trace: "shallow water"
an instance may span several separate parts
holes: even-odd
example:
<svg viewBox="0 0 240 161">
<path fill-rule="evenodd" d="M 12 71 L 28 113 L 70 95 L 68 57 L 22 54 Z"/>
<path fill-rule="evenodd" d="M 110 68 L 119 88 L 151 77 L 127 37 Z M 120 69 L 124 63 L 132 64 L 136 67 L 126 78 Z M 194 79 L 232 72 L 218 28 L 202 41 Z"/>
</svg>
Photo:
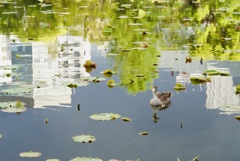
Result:
<svg viewBox="0 0 240 161">
<path fill-rule="evenodd" d="M 98 3 L 97 8 L 90 2 L 84 2 L 65 3 L 56 1 L 52 3 L 54 11 L 58 12 L 58 18 L 39 14 L 35 21 L 27 16 L 23 16 L 28 25 L 28 30 L 24 30 L 20 22 L 12 21 L 12 17 L 27 14 L 36 16 L 39 10 L 43 13 L 53 11 L 42 8 L 27 7 L 31 2 L 26 2 L 25 6 L 28 12 L 19 11 L 18 14 L 6 14 L 6 10 L 12 11 L 11 7 L 2 9 L 1 40 L 2 53 L 1 57 L 0 102 L 18 101 L 24 102 L 27 108 L 25 112 L 19 113 L 12 113 L 0 112 L 0 145 L 0 161 L 23 160 L 28 160 L 19 156 L 20 152 L 35 151 L 43 153 L 40 157 L 32 159 L 41 161 L 53 158 L 65 161 L 78 157 L 97 157 L 105 161 L 112 159 L 125 160 L 158 161 L 163 160 L 167 161 L 176 160 L 190 160 L 199 155 L 199 160 L 238 161 L 240 157 L 238 149 L 240 143 L 239 139 L 240 127 L 239 121 L 234 118 L 240 112 L 240 97 L 235 92 L 240 79 L 239 68 L 240 64 L 238 47 L 239 41 L 235 36 L 239 34 L 237 30 L 225 37 L 232 37 L 236 43 L 220 42 L 216 48 L 211 40 L 204 42 L 203 47 L 192 48 L 199 39 L 195 37 L 193 42 L 189 36 L 194 29 L 180 30 L 184 32 L 191 30 L 188 34 L 182 35 L 175 32 L 173 23 L 166 20 L 157 22 L 152 26 L 151 16 L 145 19 L 135 20 L 113 19 L 115 17 L 133 14 L 134 10 L 139 8 L 149 11 L 147 6 L 134 4 L 132 10 L 121 11 L 122 6 L 114 13 L 108 3 Z M 173 93 L 170 106 L 163 110 L 157 110 L 151 107 L 149 102 L 152 97 L 151 87 L 157 85 L 160 92 L 169 91 Z M 200 74 L 205 71 L 212 69 L 224 72 L 229 72 L 229 76 L 222 76 L 218 75 L 210 76 L 211 81 L 200 84 L 193 84 L 189 78 L 191 74 Z M 112 112 L 130 118 L 132 122 L 124 122 L 120 118 L 110 121 L 97 121 L 88 117 L 94 114 Z M 82 80 L 91 77 L 105 78 L 106 80 L 96 83 L 87 80 L 89 84 L 83 87 L 69 88 L 67 84 L 75 81 L 86 82 Z M 71 140 L 74 135 L 95 135 L 96 141 L 89 143 L 78 143 Z M 112 38 L 102 34 L 104 27 L 108 21 L 118 29 L 111 32 Z M 87 70 L 82 66 L 89 58 L 97 64 L 96 69 Z M 4 89 L 31 88 L 30 92 L 5 93 Z M 110 77 L 104 76 L 101 72 L 108 68 L 117 72 Z M 107 80 L 114 79 L 118 85 L 110 89 L 107 85 Z M 173 89 L 177 82 L 184 85 L 187 89 L 179 91 Z M 76 15 L 87 15 L 83 22 L 76 18 Z M 105 21 L 98 17 L 106 15 L 112 17 Z M 10 34 L 6 29 L 14 33 L 17 25 L 19 25 L 18 33 Z M 90 6 L 88 11 L 84 14 L 82 10 L 86 6 Z M 158 116 L 157 122 L 153 122 L 153 114 Z M 191 57 L 192 61 L 186 64 L 186 57 Z M 7 66 L 13 67 L 17 69 L 2 69 Z M 140 132 L 148 132 L 148 135 L 139 135 Z M 214 50 L 221 45 L 221 51 Z M 208 48 L 211 44 L 213 46 L 213 51 Z M 100 11 L 103 6 L 105 15 Z M 170 24 L 171 28 L 163 28 Z M 142 33 L 143 28 L 148 32 Z M 99 23 L 94 27 L 94 22 Z M 141 31 L 140 35 L 135 31 Z M 203 58 L 202 64 L 199 59 Z M 6 77 L 7 73 L 12 75 Z"/>
</svg>

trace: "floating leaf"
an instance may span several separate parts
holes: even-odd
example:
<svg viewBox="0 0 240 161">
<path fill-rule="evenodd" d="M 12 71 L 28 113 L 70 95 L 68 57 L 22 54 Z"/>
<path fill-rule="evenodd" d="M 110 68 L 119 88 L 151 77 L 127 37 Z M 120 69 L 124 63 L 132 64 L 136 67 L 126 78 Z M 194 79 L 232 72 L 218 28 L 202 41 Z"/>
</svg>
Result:
<svg viewBox="0 0 240 161">
<path fill-rule="evenodd" d="M 234 93 L 239 94 L 240 92 L 240 85 L 239 83 L 236 87 L 236 92 Z"/>
<path fill-rule="evenodd" d="M 116 73 L 116 72 L 113 71 L 109 69 L 107 69 L 101 72 L 104 76 L 108 78 L 112 76 L 112 75 Z"/>
<path fill-rule="evenodd" d="M 129 118 L 127 117 L 122 117 L 122 119 L 121 117 L 122 121 L 127 122 L 133 121 Z"/>
<path fill-rule="evenodd" d="M 2 112 L 15 113 L 20 113 L 26 111 L 26 107 L 18 108 L 13 107 L 9 107 L 1 110 Z"/>
<path fill-rule="evenodd" d="M 93 136 L 89 135 L 76 135 L 78 136 L 73 136 L 72 138 L 74 142 L 86 143 L 90 143 L 96 140 L 97 139 Z"/>
<path fill-rule="evenodd" d="M 117 85 L 113 79 L 110 79 L 107 83 L 108 87 L 112 88 L 113 87 Z"/>
<path fill-rule="evenodd" d="M 96 67 L 96 63 L 91 60 L 86 60 L 85 64 L 82 66 L 87 67 L 97 68 Z"/>
<path fill-rule="evenodd" d="M 70 88 L 74 88 L 81 87 L 89 85 L 89 83 L 84 81 L 80 82 L 75 81 L 71 82 L 66 82 L 62 84 L 65 85 L 69 87 Z"/>
<path fill-rule="evenodd" d="M 148 135 L 148 132 L 140 132 L 139 135 Z"/>
<path fill-rule="evenodd" d="M 114 120 L 121 117 L 119 114 L 109 113 L 100 113 L 98 114 L 94 114 L 89 117 L 92 119 L 102 121 L 110 120 Z"/>
<path fill-rule="evenodd" d="M 192 84 L 201 84 L 207 82 L 211 82 L 211 78 L 197 77 L 190 77 L 190 80 Z"/>
<path fill-rule="evenodd" d="M 104 161 L 102 159 L 89 157 L 77 157 L 70 160 L 71 161 Z"/>
<path fill-rule="evenodd" d="M 219 75 L 221 73 L 215 70 L 205 70 L 207 71 L 203 72 L 203 75 L 211 75 L 209 76 L 214 75 Z"/>
<path fill-rule="evenodd" d="M 235 116 L 235 120 L 236 119 L 240 121 L 240 116 Z"/>
<path fill-rule="evenodd" d="M 25 93 L 29 93 L 33 90 L 29 88 L 10 88 L 8 89 L 4 89 L 0 91 L 7 94 L 14 94 Z"/>
<path fill-rule="evenodd" d="M 31 151 L 29 152 L 23 152 L 19 154 L 21 156 L 19 157 L 28 158 L 35 158 L 41 156 L 41 153 L 39 152 L 35 152 Z"/>
<path fill-rule="evenodd" d="M 220 72 L 220 75 L 223 76 L 230 76 L 230 73 L 226 72 Z"/>
<path fill-rule="evenodd" d="M 136 18 L 142 19 L 146 14 L 146 12 L 144 10 L 140 9 L 139 9 L 138 13 L 138 17 Z"/>
<path fill-rule="evenodd" d="M 13 113 L 17 113 L 26 111 L 26 107 L 23 106 L 26 104 L 20 101 L 16 101 L 14 102 L 0 102 L 0 107 L 3 109 L 0 111 L 4 112 Z"/>
<path fill-rule="evenodd" d="M 45 161 L 61 161 L 58 159 L 48 159 Z"/>
<path fill-rule="evenodd" d="M 102 30 L 102 34 L 105 36 L 110 36 L 112 33 L 113 32 L 112 27 L 107 26 Z"/>
<path fill-rule="evenodd" d="M 197 156 L 190 161 L 198 161 L 199 156 Z"/>
<path fill-rule="evenodd" d="M 179 83 L 177 83 L 174 88 L 174 89 L 178 91 L 185 90 L 187 88 L 185 86 Z"/>
<path fill-rule="evenodd" d="M 0 134 L 0 138 L 2 138 L 2 134 Z"/>
</svg>

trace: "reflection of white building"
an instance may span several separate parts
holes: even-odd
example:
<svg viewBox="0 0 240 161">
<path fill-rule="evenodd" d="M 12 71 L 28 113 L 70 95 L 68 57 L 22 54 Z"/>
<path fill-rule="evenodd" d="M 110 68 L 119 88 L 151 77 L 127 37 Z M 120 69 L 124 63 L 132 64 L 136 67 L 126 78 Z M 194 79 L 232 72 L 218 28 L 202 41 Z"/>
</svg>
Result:
<svg viewBox="0 0 240 161">
<path fill-rule="evenodd" d="M 220 108 L 224 106 L 239 106 L 239 111 L 240 109 L 240 99 L 239 95 L 236 95 L 235 93 L 233 81 L 233 77 L 231 76 L 223 76 L 217 75 L 219 76 L 212 76 L 211 79 L 211 83 L 208 83 L 207 85 L 207 89 L 206 93 L 207 95 L 206 104 L 206 108 L 209 109 L 215 109 Z M 208 67 L 208 70 L 216 70 L 222 72 L 229 72 L 229 68 L 217 68 L 215 67 L 210 64 Z"/>
<path fill-rule="evenodd" d="M 11 56 L 10 41 L 10 37 L 6 35 L 0 35 L 0 66 L 5 66 L 12 65 Z M 10 82 L 12 81 L 12 77 L 6 77 L 5 75 L 8 73 L 12 74 L 12 70 L 8 69 L 9 70 L 3 69 L 0 68 L 0 86 L 1 84 L 1 83 L 6 82 Z"/>
<path fill-rule="evenodd" d="M 57 38 L 57 43 L 51 43 L 50 47 L 56 49 L 55 56 L 48 53 L 49 44 L 41 43 L 33 43 L 32 48 L 33 52 L 32 56 L 33 60 L 33 83 L 44 82 L 46 83 L 46 87 L 34 88 L 33 95 L 35 102 L 35 107 L 52 106 L 70 105 L 71 99 L 72 89 L 63 84 L 63 82 L 68 82 L 72 81 L 81 77 L 89 76 L 89 72 L 88 74 L 83 66 L 86 60 L 91 58 L 90 53 L 91 47 L 89 42 L 84 42 L 82 37 L 68 36 L 61 36 Z"/>
<path fill-rule="evenodd" d="M 194 73 L 198 71 L 203 71 L 207 69 L 207 62 L 203 61 L 203 63 L 201 66 L 200 61 L 200 57 L 198 60 L 194 59 L 193 58 L 191 63 L 185 63 L 186 59 L 186 57 L 189 57 L 188 52 L 189 51 L 184 51 L 176 50 L 174 51 L 161 51 L 161 57 L 159 57 L 159 67 L 162 68 L 166 68 L 170 69 L 170 67 L 172 71 L 178 71 L 179 74 L 183 73 L 181 72 L 188 73 Z"/>
</svg>

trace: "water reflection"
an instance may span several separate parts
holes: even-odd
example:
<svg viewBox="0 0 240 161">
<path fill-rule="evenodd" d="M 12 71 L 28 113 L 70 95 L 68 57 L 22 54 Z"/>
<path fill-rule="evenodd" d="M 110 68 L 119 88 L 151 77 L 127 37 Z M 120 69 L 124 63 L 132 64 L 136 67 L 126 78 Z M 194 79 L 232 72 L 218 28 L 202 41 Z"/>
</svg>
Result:
<svg viewBox="0 0 240 161">
<path fill-rule="evenodd" d="M 87 77 L 91 75 L 86 71 L 83 65 L 87 59 L 91 59 L 91 46 L 90 42 L 86 40 L 81 36 L 58 36 L 56 40 L 52 42 L 46 43 L 35 42 L 29 43 L 24 43 L 19 41 L 11 42 L 9 36 L 2 35 L 2 40 L 1 47 L 2 45 L 1 63 L 2 67 L 1 72 L 2 77 L 1 82 L 2 88 L 9 88 L 10 86 L 14 87 L 30 85 L 35 85 L 40 83 L 44 83 L 46 85 L 37 88 L 33 88 L 31 93 L 25 94 L 24 93 L 24 97 L 33 98 L 34 102 L 33 108 L 41 108 L 45 106 L 60 106 L 69 107 L 71 100 L 72 90 L 62 83 L 69 82 L 77 80 L 81 77 Z M 5 73 L 12 73 L 13 71 L 19 75 L 17 79 L 13 79 L 13 77 L 7 77 Z M 5 66 L 16 65 L 21 66 L 21 67 L 14 70 L 10 69 L 4 69 Z"/>
<path fill-rule="evenodd" d="M 160 111 L 167 109 L 171 104 L 171 101 L 168 102 L 170 103 L 163 105 L 151 105 L 152 111 L 152 119 L 154 123 L 157 123 L 158 121 L 158 119 L 161 119 L 157 117 L 157 113 Z"/>
</svg>

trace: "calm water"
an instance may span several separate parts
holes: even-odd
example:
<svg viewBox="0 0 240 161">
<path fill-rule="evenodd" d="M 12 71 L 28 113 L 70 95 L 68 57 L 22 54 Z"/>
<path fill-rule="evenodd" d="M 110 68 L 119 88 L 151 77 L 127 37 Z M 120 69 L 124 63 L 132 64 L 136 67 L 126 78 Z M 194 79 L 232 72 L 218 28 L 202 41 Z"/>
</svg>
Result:
<svg viewBox="0 0 240 161">
<path fill-rule="evenodd" d="M 166 20 L 155 21 L 151 16 L 143 20 L 137 11 L 140 20 L 127 20 L 118 16 L 133 15 L 134 9 L 140 8 L 146 11 L 152 3 L 139 5 L 134 4 L 129 11 L 125 3 L 115 3 L 120 6 L 115 13 L 108 5 L 98 2 L 97 9 L 90 3 L 77 1 L 73 3 L 61 2 L 52 2 L 53 8 L 31 6 L 31 2 L 26 1 L 27 4 L 15 3 L 10 7 L 8 3 L 1 3 L 6 8 L 2 8 L 1 35 L 0 101 L 5 102 L 18 100 L 25 103 L 27 110 L 19 114 L 13 113 L 0 112 L 0 157 L 0 161 L 25 160 L 44 161 L 51 158 L 56 158 L 62 161 L 67 161 L 77 157 L 97 157 L 105 161 L 112 159 L 124 160 L 159 161 L 174 161 L 178 158 L 182 161 L 189 161 L 199 155 L 199 160 L 210 161 L 240 161 L 239 147 L 240 123 L 234 117 L 240 113 L 240 96 L 235 94 L 235 87 L 240 83 L 239 62 L 239 41 L 235 36 L 239 34 L 237 30 L 232 33 L 220 33 L 227 38 L 231 37 L 235 42 L 212 42 L 210 38 L 201 44 L 205 47 L 194 48 L 188 43 L 199 44 L 200 40 L 199 36 L 192 38 L 197 28 L 195 23 L 189 28 L 175 31 L 175 24 Z M 155 84 L 161 92 L 168 91 L 172 92 L 171 104 L 167 109 L 158 111 L 150 106 L 149 102 L 152 97 L 151 87 Z M 211 76 L 211 82 L 193 85 L 188 76 L 212 69 L 231 73 L 229 76 Z M 123 122 L 121 118 L 111 121 L 98 121 L 88 118 L 94 113 L 112 113 L 131 118 L 132 122 Z M 87 86 L 74 88 L 67 87 L 66 83 L 98 76 L 107 80 L 97 83 L 89 81 Z M 74 135 L 95 135 L 96 141 L 89 143 L 78 143 L 71 140 Z M 31 159 L 19 157 L 20 152 L 36 151 L 43 153 L 40 157 Z M 91 72 L 87 72 L 83 65 L 89 58 L 98 65 Z M 15 89 L 20 88 L 31 88 L 31 92 L 3 93 L 5 89 Z M 107 69 L 114 70 L 118 72 L 110 77 L 105 77 L 101 72 Z M 107 81 L 111 79 L 120 85 L 111 88 L 107 87 Z M 175 83 L 180 83 L 187 88 L 181 91 L 174 90 Z M 11 21 L 15 17 L 21 17 L 25 22 L 25 28 L 21 21 Z M 156 114 L 159 118 L 155 124 L 152 118 Z M 186 63 L 186 57 L 192 57 L 192 62 Z M 186 27 L 190 22 L 178 22 Z M 80 15 L 84 15 L 83 21 L 76 18 Z M 139 135 L 140 132 L 148 132 L 147 136 Z M 112 27 L 104 28 L 107 23 L 111 23 Z M 9 66 L 17 69 L 2 69 Z M 90 10 L 82 11 L 87 5 Z M 59 13 L 58 18 L 51 12 Z M 208 50 L 212 44 L 213 51 Z M 204 35 L 204 30 L 198 35 Z M 182 35 L 177 32 L 187 32 Z M 108 36 L 104 37 L 103 30 Z M 107 17 L 107 21 L 100 20 Z M 199 62 L 203 57 L 203 64 Z M 169 13 L 163 16 L 170 17 Z M 19 10 L 16 15 L 15 8 Z M 155 4 L 159 9 L 160 4 Z M 19 5 L 27 8 L 16 7 Z M 135 80 L 131 85 L 130 80 Z M 118 30 L 111 31 L 111 28 Z M 34 21 L 32 16 L 36 16 Z M 108 37 L 109 32 L 112 37 Z M 221 47 L 221 51 L 216 50 Z M 80 104 L 80 109 L 76 108 Z M 8 72 L 11 76 L 7 77 Z M 99 23 L 94 27 L 95 23 Z"/>
</svg>

